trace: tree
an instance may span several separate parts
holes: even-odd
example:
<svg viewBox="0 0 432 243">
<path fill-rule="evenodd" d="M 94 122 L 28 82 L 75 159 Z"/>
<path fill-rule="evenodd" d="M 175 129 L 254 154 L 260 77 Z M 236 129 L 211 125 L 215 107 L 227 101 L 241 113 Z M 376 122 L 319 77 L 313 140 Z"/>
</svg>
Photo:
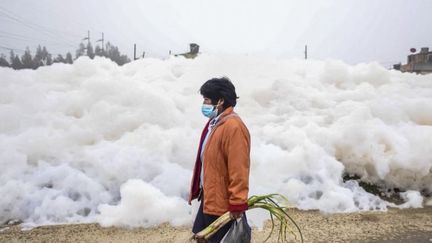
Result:
<svg viewBox="0 0 432 243">
<path fill-rule="evenodd" d="M 48 54 L 46 60 L 46 65 L 52 65 L 53 63 L 52 55 L 50 54 Z"/>
<path fill-rule="evenodd" d="M 13 50 L 10 51 L 9 63 L 12 64 L 15 58 L 15 54 Z"/>
<path fill-rule="evenodd" d="M 52 61 L 55 63 L 66 63 L 66 61 L 62 55 L 61 54 L 57 54 L 59 55 Z"/>
<path fill-rule="evenodd" d="M 103 49 L 98 45 L 95 47 L 95 56 L 105 56 L 105 53 Z"/>
<path fill-rule="evenodd" d="M 36 68 L 40 66 L 43 66 L 44 65 L 43 60 L 43 53 L 42 48 L 39 44 L 38 47 L 37 47 L 35 55 L 33 59 L 33 63 L 35 67 L 33 68 Z"/>
<path fill-rule="evenodd" d="M 118 47 L 117 47 L 113 45 L 108 42 L 106 46 L 106 57 L 110 58 L 111 60 L 115 62 L 119 65 L 122 65 L 127 63 L 131 61 L 130 60 L 126 55 L 123 55 L 119 52 Z"/>
<path fill-rule="evenodd" d="M 53 62 L 51 54 L 48 52 L 46 47 L 41 47 L 41 45 L 38 45 L 35 56 L 34 56 L 33 60 L 33 64 L 35 69 L 41 66 L 47 65 L 51 65 Z"/>
<path fill-rule="evenodd" d="M 73 62 L 72 54 L 69 52 L 66 54 L 66 57 L 65 62 L 69 64 L 72 64 Z"/>
<path fill-rule="evenodd" d="M 86 48 L 84 44 L 82 43 L 80 43 L 79 47 L 76 51 L 76 59 L 80 57 L 81 56 L 85 55 L 86 51 Z"/>
<path fill-rule="evenodd" d="M 18 55 L 14 55 L 16 56 L 12 59 L 11 63 L 11 67 L 16 70 L 21 69 L 23 68 L 23 64 L 22 64 L 20 59 Z"/>
<path fill-rule="evenodd" d="M 46 47 L 44 46 L 42 49 L 42 61 L 44 64 L 45 65 L 52 65 L 52 55 L 48 52 Z"/>
<path fill-rule="evenodd" d="M 36 67 L 36 65 L 34 64 L 33 60 L 29 47 L 27 47 L 24 53 L 21 58 L 22 67 L 24 68 L 31 69 L 35 69 Z"/>
<path fill-rule="evenodd" d="M 87 52 L 87 56 L 92 59 L 95 57 L 95 53 L 92 46 L 90 42 L 89 42 L 86 48 Z"/>
<path fill-rule="evenodd" d="M 10 65 L 8 61 L 7 62 L 7 57 L 3 54 L 1 54 L 0 57 L 0 66 L 3 67 L 9 67 Z"/>
</svg>

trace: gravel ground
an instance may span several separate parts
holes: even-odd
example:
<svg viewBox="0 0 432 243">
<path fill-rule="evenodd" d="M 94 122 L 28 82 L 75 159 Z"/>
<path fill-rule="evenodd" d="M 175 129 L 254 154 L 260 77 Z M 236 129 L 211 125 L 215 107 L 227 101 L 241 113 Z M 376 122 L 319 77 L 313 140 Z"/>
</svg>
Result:
<svg viewBox="0 0 432 243">
<path fill-rule="evenodd" d="M 343 214 L 324 214 L 317 211 L 303 211 L 292 209 L 288 212 L 297 222 L 302 230 L 305 242 L 380 242 L 391 243 L 414 242 L 432 242 L 432 207 L 417 209 L 406 209 L 402 210 L 392 209 L 385 212 L 370 212 Z M 145 228 L 131 229 L 110 227 L 105 229 L 97 224 L 79 224 L 73 225 L 42 226 L 26 231 L 21 230 L 20 226 L 0 226 L 0 242 L 102 242 L 189 242 L 190 228 L 186 227 L 179 227 L 175 228 L 168 225 L 162 225 L 156 228 L 144 229 Z M 268 221 L 263 231 L 253 229 L 253 242 L 263 242 L 270 230 L 270 225 Z M 267 242 L 276 242 L 277 238 L 272 238 Z"/>
</svg>

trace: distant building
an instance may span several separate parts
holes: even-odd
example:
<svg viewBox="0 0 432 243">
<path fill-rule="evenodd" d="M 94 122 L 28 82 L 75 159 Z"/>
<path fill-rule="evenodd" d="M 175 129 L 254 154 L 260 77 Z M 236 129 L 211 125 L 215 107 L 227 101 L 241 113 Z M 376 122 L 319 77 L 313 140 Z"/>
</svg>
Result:
<svg viewBox="0 0 432 243">
<path fill-rule="evenodd" d="M 410 72 L 414 73 L 423 74 L 432 73 L 432 52 L 426 47 L 422 48 L 419 53 L 414 53 L 417 51 L 413 48 L 412 47 L 411 51 L 413 54 L 408 55 L 407 62 L 407 64 L 402 65 L 401 63 L 393 65 L 394 70 L 399 70 L 403 72 Z"/>
<path fill-rule="evenodd" d="M 186 53 L 179 54 L 175 54 L 175 56 L 183 56 L 187 58 L 192 58 L 192 59 L 196 57 L 199 53 L 199 45 L 195 43 L 190 43 L 190 51 Z"/>
</svg>

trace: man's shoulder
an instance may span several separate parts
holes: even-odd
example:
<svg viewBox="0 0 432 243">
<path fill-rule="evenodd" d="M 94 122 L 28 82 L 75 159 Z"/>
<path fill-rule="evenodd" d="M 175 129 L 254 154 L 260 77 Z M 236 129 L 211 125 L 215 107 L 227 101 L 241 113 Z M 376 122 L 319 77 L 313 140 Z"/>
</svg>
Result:
<svg viewBox="0 0 432 243">
<path fill-rule="evenodd" d="M 232 113 L 230 114 L 225 117 L 224 118 L 224 123 L 228 125 L 234 125 L 243 124 L 243 122 L 240 117 L 237 113 Z"/>
<path fill-rule="evenodd" d="M 234 129 L 246 129 L 247 131 L 247 127 L 246 126 L 240 117 L 236 114 L 235 114 L 231 116 L 226 118 L 223 125 L 224 125 L 225 129 L 231 130 Z"/>
</svg>

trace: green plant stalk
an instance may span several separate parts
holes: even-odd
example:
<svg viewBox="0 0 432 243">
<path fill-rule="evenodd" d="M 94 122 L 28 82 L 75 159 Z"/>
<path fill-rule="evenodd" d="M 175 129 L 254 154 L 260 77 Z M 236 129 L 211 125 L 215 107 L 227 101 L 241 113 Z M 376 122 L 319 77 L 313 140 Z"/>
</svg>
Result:
<svg viewBox="0 0 432 243">
<path fill-rule="evenodd" d="M 231 212 L 227 212 L 221 216 L 217 219 L 211 224 L 203 230 L 196 234 L 195 234 L 194 238 L 208 239 L 212 236 L 221 228 L 232 220 L 230 213 Z"/>
<path fill-rule="evenodd" d="M 264 242 L 268 242 L 266 241 L 269 240 L 274 230 L 274 218 L 272 213 L 269 213 L 272 224 L 271 230 L 269 234 L 265 240 L 264 241 Z"/>
<path fill-rule="evenodd" d="M 303 237 L 301 231 L 299 227 L 294 220 L 290 217 L 286 211 L 289 208 L 285 206 L 281 206 L 276 202 L 276 198 L 279 198 L 286 202 L 288 202 L 287 198 L 280 194 L 267 194 L 269 195 L 257 196 L 251 196 L 248 200 L 248 209 L 259 208 L 265 209 L 269 212 L 272 223 L 271 231 L 265 242 L 270 238 L 273 232 L 275 223 L 273 218 L 276 218 L 280 222 L 278 236 L 278 242 L 285 242 L 287 235 L 287 231 L 293 235 L 294 235 L 297 240 L 297 237 L 293 229 L 287 224 L 292 223 L 299 233 L 301 242 L 303 242 Z M 215 221 L 203 230 L 193 236 L 192 239 L 204 239 L 208 240 L 212 236 L 221 228 L 232 220 L 230 212 L 226 212 Z"/>
</svg>

